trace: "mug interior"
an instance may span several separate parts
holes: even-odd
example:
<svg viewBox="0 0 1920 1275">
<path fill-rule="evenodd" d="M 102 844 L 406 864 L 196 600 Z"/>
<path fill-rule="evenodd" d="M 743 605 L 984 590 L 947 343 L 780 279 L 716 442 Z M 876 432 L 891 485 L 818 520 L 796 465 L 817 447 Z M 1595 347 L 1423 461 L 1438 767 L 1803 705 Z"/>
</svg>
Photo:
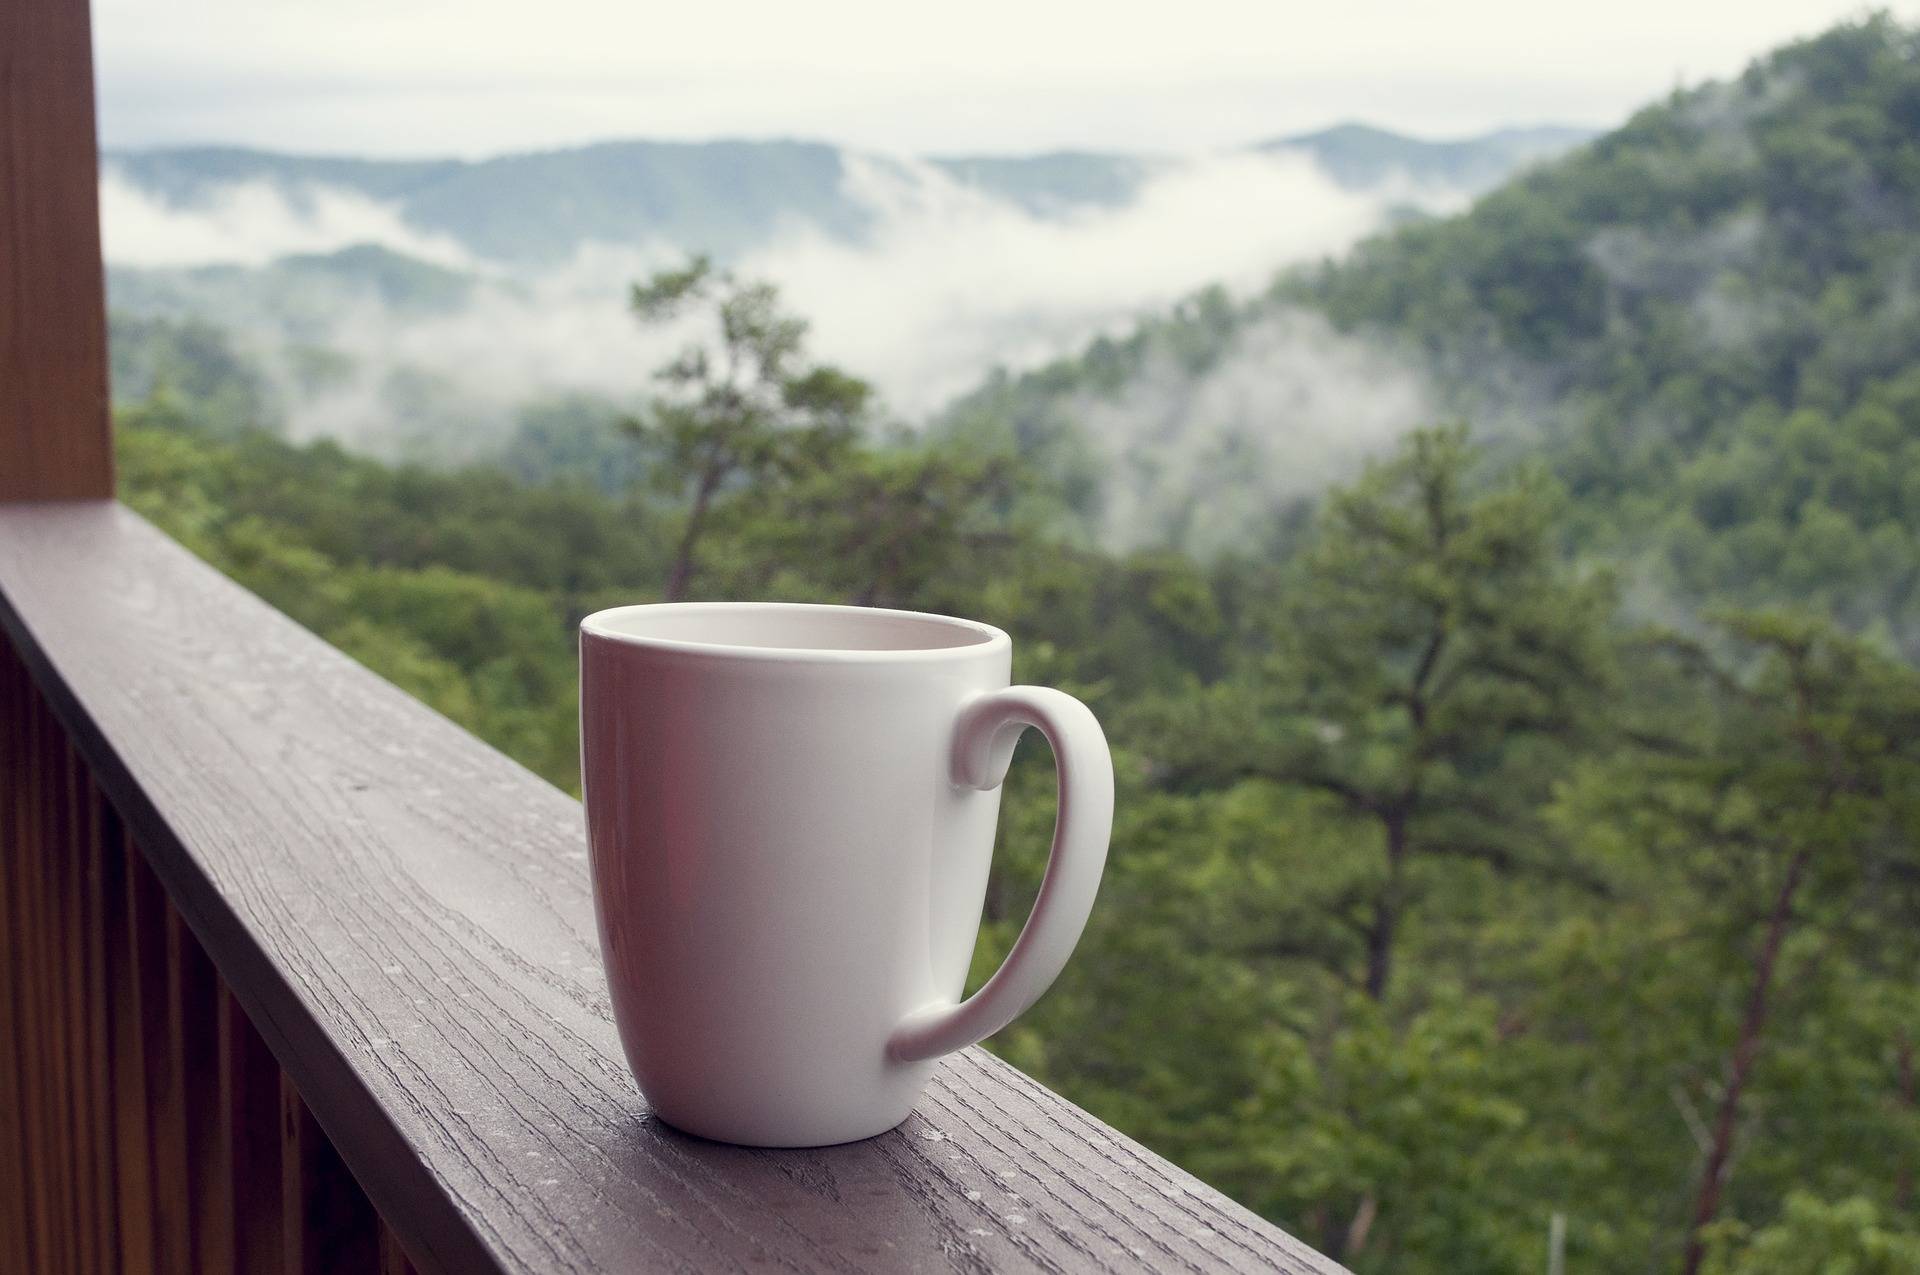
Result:
<svg viewBox="0 0 1920 1275">
<path fill-rule="evenodd" d="M 844 652 L 904 653 L 984 646 L 1005 638 L 997 628 L 971 621 L 923 613 L 845 606 L 768 603 L 672 603 L 619 607 L 594 613 L 581 622 L 584 632 L 651 646 L 820 653 Z"/>
</svg>

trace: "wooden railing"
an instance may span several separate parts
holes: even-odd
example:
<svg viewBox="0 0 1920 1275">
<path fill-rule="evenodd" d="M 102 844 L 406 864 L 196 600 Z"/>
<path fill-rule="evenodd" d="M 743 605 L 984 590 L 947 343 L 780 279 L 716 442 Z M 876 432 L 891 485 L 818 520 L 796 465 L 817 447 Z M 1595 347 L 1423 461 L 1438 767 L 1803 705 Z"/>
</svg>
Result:
<svg viewBox="0 0 1920 1275">
<path fill-rule="evenodd" d="M 869 1142 L 815 1151 L 751 1151 L 685 1137 L 651 1119 L 621 1059 L 598 964 L 578 803 L 311 636 L 111 501 L 0 506 L 0 951 L 0 1262 L 7 1271 L 629 1271 L 1151 1270 L 1336 1271 L 1335 1265 L 981 1050 L 949 1058 L 909 1123 Z"/>
</svg>

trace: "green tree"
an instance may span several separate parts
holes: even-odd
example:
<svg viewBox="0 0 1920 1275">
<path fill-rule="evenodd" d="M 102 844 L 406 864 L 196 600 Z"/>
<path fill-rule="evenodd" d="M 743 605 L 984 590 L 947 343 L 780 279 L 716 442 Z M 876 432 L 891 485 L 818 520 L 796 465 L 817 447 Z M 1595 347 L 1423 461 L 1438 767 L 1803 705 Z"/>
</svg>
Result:
<svg viewBox="0 0 1920 1275">
<path fill-rule="evenodd" d="M 817 590 L 823 586 L 856 606 L 959 608 L 971 585 L 1005 560 L 1016 535 L 1000 513 L 1016 485 L 1016 473 L 1008 458 L 947 447 L 908 445 L 848 451 L 830 469 L 816 469 L 786 485 L 747 529 L 769 566 L 803 574 L 794 584 Z"/>
<path fill-rule="evenodd" d="M 1705 1264 L 1743 1138 L 1753 1137 L 1747 1116 L 1763 1058 L 1778 1026 L 1782 988 L 1806 984 L 1851 949 L 1870 963 L 1896 950 L 1910 961 L 1915 879 L 1920 879 L 1920 674 L 1822 622 L 1782 613 L 1743 613 L 1721 621 L 1739 662 L 1723 668 L 1703 648 L 1677 643 L 1677 651 L 1712 687 L 1692 730 L 1622 758 L 1611 780 L 1579 814 L 1608 830 L 1628 854 L 1666 864 L 1695 914 L 1687 968 L 1718 981 L 1706 990 L 1707 1022 L 1727 1034 L 1712 1044 L 1708 1110 L 1701 1119 L 1699 1162 L 1688 1194 L 1680 1270 L 1693 1275 Z M 1889 1098 L 1899 1080 L 1889 1066 L 1881 1083 Z"/>
<path fill-rule="evenodd" d="M 1754 1231 L 1733 1224 L 1712 1228 L 1712 1254 L 1705 1268 L 1712 1275 L 1920 1275 L 1920 1236 L 1885 1219 L 1872 1201 L 1858 1197 L 1829 1202 L 1800 1191 L 1788 1196 L 1780 1220 Z"/>
<path fill-rule="evenodd" d="M 1433 937 L 1497 925 L 1487 899 L 1506 896 L 1508 882 L 1591 882 L 1540 813 L 1568 761 L 1602 738 L 1611 683 L 1611 581 L 1567 568 L 1551 539 L 1557 494 L 1531 470 L 1483 484 L 1464 428 L 1420 431 L 1350 487 L 1329 494 L 1315 531 L 1282 578 L 1268 613 L 1266 655 L 1201 696 L 1184 695 L 1143 728 L 1159 735 L 1166 783 L 1177 789 L 1257 782 L 1294 795 L 1318 813 L 1266 852 L 1284 859 L 1262 924 L 1234 931 L 1241 958 L 1283 973 L 1302 962 L 1331 974 L 1333 986 L 1291 1024 L 1277 1018 L 1258 1036 L 1273 1062 L 1242 1115 L 1275 1143 L 1306 1121 L 1317 1130 L 1319 1199 L 1303 1200 L 1287 1180 L 1308 1167 L 1258 1142 L 1222 1150 L 1215 1167 L 1267 1165 L 1267 1184 L 1248 1183 L 1277 1212 L 1306 1219 L 1320 1248 L 1345 1261 L 1417 1251 L 1451 1264 L 1503 1265 L 1512 1241 L 1483 1220 L 1489 1199 L 1519 1184 L 1492 1180 L 1494 1146 L 1511 1167 L 1527 1112 L 1497 1080 L 1512 1067 L 1499 1006 L 1456 973 L 1459 940 Z M 1427 944 L 1409 991 L 1401 953 L 1410 940 Z M 1368 1068 L 1391 1067 L 1402 1088 L 1389 1099 Z M 1455 1150 L 1443 1161 L 1431 1157 L 1430 1133 Z"/>
<path fill-rule="evenodd" d="M 1476 493 L 1471 484 L 1477 453 L 1461 427 L 1413 433 L 1392 460 L 1372 466 L 1355 485 L 1330 494 L 1316 534 L 1285 581 L 1273 623 L 1275 650 L 1251 679 L 1226 684 L 1206 707 L 1219 728 L 1207 732 L 1207 750 L 1185 764 L 1197 777 L 1253 776 L 1323 794 L 1378 855 L 1323 901 L 1326 923 L 1300 927 L 1289 921 L 1273 939 L 1276 952 L 1314 957 L 1377 1002 L 1391 994 L 1397 944 L 1408 914 L 1434 882 L 1428 868 L 1470 860 L 1503 872 L 1573 873 L 1537 814 L 1562 757 L 1589 740 L 1612 678 L 1608 631 L 1613 589 L 1605 575 L 1582 576 L 1562 565 L 1551 539 L 1555 495 L 1529 470 Z"/>
<path fill-rule="evenodd" d="M 658 480 L 687 499 L 686 517 L 662 594 L 669 601 L 681 599 L 697 566 L 696 554 L 714 503 L 730 483 L 807 472 L 844 453 L 871 395 L 867 384 L 828 365 L 807 362 L 804 348 L 807 323 L 781 309 L 777 289 L 770 283 L 740 280 L 698 255 L 684 267 L 662 271 L 631 289 L 631 310 L 642 323 L 663 326 L 697 307 L 713 322 L 713 335 L 692 342 L 654 373 L 668 388 L 626 426 L 658 459 Z"/>
</svg>

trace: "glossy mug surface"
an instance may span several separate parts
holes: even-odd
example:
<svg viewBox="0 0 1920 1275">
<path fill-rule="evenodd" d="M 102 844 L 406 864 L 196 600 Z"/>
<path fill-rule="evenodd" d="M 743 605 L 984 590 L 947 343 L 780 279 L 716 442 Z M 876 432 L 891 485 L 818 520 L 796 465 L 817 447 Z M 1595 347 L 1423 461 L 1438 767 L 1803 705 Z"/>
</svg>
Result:
<svg viewBox="0 0 1920 1275">
<path fill-rule="evenodd" d="M 621 607 L 587 616 L 580 627 L 583 778 L 600 937 L 615 1017 L 630 1066 L 655 1114 L 684 1131 L 723 1141 L 770 1146 L 824 1145 L 880 1134 L 907 1116 L 939 1057 L 999 1030 L 1037 999 L 1061 970 L 1088 918 L 1106 857 L 1113 807 L 1112 767 L 1101 728 L 1079 700 L 1045 687 L 1010 687 L 1011 641 L 991 625 L 916 613 L 812 605 L 696 603 Z M 1030 724 L 1049 737 L 1061 780 L 1053 853 L 1032 915 L 1003 967 L 974 996 L 959 1000 L 978 931 L 1003 780 L 1017 736 Z"/>
</svg>

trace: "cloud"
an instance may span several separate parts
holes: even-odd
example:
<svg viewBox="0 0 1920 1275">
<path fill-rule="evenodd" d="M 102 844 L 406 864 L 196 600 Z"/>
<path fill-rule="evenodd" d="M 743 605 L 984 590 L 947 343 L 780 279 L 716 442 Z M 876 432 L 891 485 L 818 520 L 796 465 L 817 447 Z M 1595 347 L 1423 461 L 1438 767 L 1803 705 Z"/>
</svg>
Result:
<svg viewBox="0 0 1920 1275">
<path fill-rule="evenodd" d="M 131 183 L 111 165 L 101 175 L 100 196 L 105 258 L 111 263 L 144 267 L 219 264 L 261 265 L 285 255 L 328 252 L 360 243 L 376 243 L 424 260 L 455 267 L 472 264 L 469 256 L 452 238 L 415 231 L 390 207 L 354 192 L 320 185 L 290 193 L 266 182 L 235 183 L 219 187 L 206 199 L 191 205 L 174 205 Z"/>
<path fill-rule="evenodd" d="M 1340 188 L 1303 156 L 1242 154 L 1190 159 L 1148 181 L 1135 202 L 1115 210 L 1086 210 L 1068 218 L 1043 219 L 963 185 L 925 164 L 882 165 L 852 160 L 847 165 L 848 191 L 873 211 L 877 229 L 868 242 L 853 246 L 812 230 L 770 245 L 739 262 L 742 272 L 776 279 L 798 311 L 811 317 L 819 353 L 876 382 L 894 407 L 912 417 L 934 409 L 970 387 L 996 363 L 1022 368 L 1068 353 L 1097 333 L 1114 329 L 1207 283 L 1243 288 L 1261 285 L 1282 265 L 1339 251 L 1380 223 L 1388 205 L 1410 197 L 1438 206 L 1448 195 L 1403 189 L 1358 193 Z"/>
<path fill-rule="evenodd" d="M 1405 431 L 1435 421 L 1438 398 L 1417 361 L 1354 335 L 1340 333 L 1316 313 L 1285 309 L 1241 330 L 1218 361 L 1197 376 L 1167 351 L 1155 351 L 1119 398 L 1088 394 L 1066 404 L 1064 413 L 1105 460 L 1102 539 L 1116 549 L 1173 546 L 1203 555 L 1234 549 L 1255 549 L 1279 508 L 1352 476 L 1366 459 L 1386 451 Z"/>
<path fill-rule="evenodd" d="M 341 314 L 328 343 L 353 358 L 357 375 L 329 393 L 292 401 L 288 415 L 289 431 L 299 437 L 326 435 L 352 440 L 374 451 L 384 451 L 382 432 L 400 424 L 433 449 L 461 457 L 478 456 L 504 440 L 519 409 L 544 397 L 570 392 L 585 392 L 624 402 L 636 399 L 649 386 L 652 369 L 667 357 L 681 336 L 670 332 L 643 333 L 627 315 L 620 293 L 603 285 L 606 278 L 627 279 L 669 259 L 664 253 L 651 262 L 639 251 L 619 251 L 608 275 L 561 272 L 528 280 L 483 280 L 462 306 L 439 313 L 403 316 L 369 298 Z M 395 384 L 431 382 L 434 418 L 395 422 Z M 604 256 L 590 251 L 581 256 L 583 266 Z"/>
</svg>

